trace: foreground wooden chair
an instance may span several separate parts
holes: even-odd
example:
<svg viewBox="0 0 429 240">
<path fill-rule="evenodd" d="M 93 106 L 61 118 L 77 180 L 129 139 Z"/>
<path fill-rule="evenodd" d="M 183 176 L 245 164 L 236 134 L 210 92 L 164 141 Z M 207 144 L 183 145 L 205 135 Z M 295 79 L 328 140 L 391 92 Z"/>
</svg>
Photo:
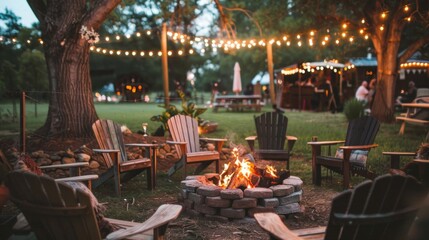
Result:
<svg viewBox="0 0 429 240">
<path fill-rule="evenodd" d="M 220 174 L 220 152 L 226 139 L 202 138 L 199 137 L 197 120 L 189 116 L 183 115 L 175 115 L 168 120 L 168 127 L 173 141 L 167 141 L 168 144 L 172 144 L 178 146 L 176 149 L 181 159 L 170 168 L 168 172 L 168 176 L 172 175 L 184 165 L 184 177 L 187 173 L 187 164 L 199 163 L 200 164 L 195 171 L 196 174 L 203 170 L 213 162 L 216 164 L 216 172 Z M 202 151 L 200 145 L 200 141 L 210 141 L 216 143 L 216 151 Z"/>
<path fill-rule="evenodd" d="M 123 136 L 120 125 L 110 120 L 97 120 L 92 126 L 92 128 L 100 149 L 93 149 L 94 152 L 101 153 L 103 157 L 108 170 L 100 176 L 98 180 L 93 181 L 93 188 L 97 187 L 113 177 L 115 182 L 115 191 L 118 196 L 122 193 L 120 188 L 121 182 L 126 182 L 144 170 L 146 170 L 148 189 L 153 189 L 156 184 L 156 151 L 159 145 L 157 144 L 142 144 L 138 143 L 126 144 L 124 142 Z M 145 147 L 145 158 L 129 160 L 126 153 L 126 147 Z"/>
<path fill-rule="evenodd" d="M 351 173 L 359 175 L 371 179 L 375 178 L 376 174 L 370 171 L 366 167 L 366 159 L 371 148 L 377 147 L 379 145 L 373 143 L 380 126 L 380 124 L 378 120 L 370 116 L 366 116 L 350 121 L 348 127 L 345 141 L 325 141 L 307 142 L 312 148 L 312 176 L 313 184 L 321 186 L 321 167 L 323 166 L 335 172 L 343 175 L 343 188 L 349 188 Z M 330 146 L 344 143 L 344 145 L 339 147 L 339 149 L 334 157 L 330 156 L 321 156 L 321 146 Z"/>
<path fill-rule="evenodd" d="M 66 240 L 85 239 L 101 239 L 100 230 L 98 225 L 91 198 L 87 193 L 80 189 L 75 190 L 65 183 L 57 183 L 51 178 L 23 172 L 13 172 L 7 175 L 7 185 L 10 190 L 11 195 L 11 199 L 23 213 L 33 231 L 38 239 L 62 239 Z M 156 212 L 147 220 L 143 223 L 137 223 L 112 219 L 107 219 L 110 223 L 119 225 L 127 228 L 116 231 L 107 235 L 106 239 L 163 239 L 167 228 L 168 223 L 178 217 L 182 208 L 180 205 L 174 205 L 166 204 L 160 206 Z"/>
<path fill-rule="evenodd" d="M 277 112 L 267 112 L 254 117 L 257 136 L 250 136 L 246 138 L 248 144 L 256 159 L 273 160 L 279 160 L 286 161 L 286 166 L 289 171 L 289 161 L 292 150 L 297 138 L 293 136 L 286 136 L 288 122 L 288 118 L 281 113 Z M 255 148 L 255 140 L 258 140 L 258 149 Z M 287 148 L 285 151 L 284 146 L 287 139 Z"/>
<path fill-rule="evenodd" d="M 325 231 L 320 228 L 294 230 L 292 231 L 287 228 L 277 214 L 273 213 L 257 213 L 253 215 L 262 228 L 269 232 L 272 239 L 340 239 L 349 240 L 358 239 L 397 240 L 408 239 L 408 233 L 419 209 L 427 196 L 428 190 L 413 178 L 408 176 L 390 175 L 384 175 L 377 178 L 372 182 L 368 180 L 358 185 L 355 189 L 344 191 L 333 199 L 329 221 Z"/>
</svg>

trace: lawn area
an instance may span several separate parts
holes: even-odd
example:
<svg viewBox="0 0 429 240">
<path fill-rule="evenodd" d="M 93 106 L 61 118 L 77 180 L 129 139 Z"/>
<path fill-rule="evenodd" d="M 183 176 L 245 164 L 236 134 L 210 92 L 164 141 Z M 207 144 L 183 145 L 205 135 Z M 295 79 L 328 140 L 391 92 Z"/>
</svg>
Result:
<svg viewBox="0 0 429 240">
<path fill-rule="evenodd" d="M 288 135 L 298 136 L 298 140 L 294 148 L 294 156 L 307 161 L 311 158 L 311 149 L 306 143 L 311 140 L 312 136 L 317 136 L 319 141 L 328 140 L 344 140 L 347 127 L 347 122 L 345 116 L 341 113 L 333 114 L 329 112 L 314 112 L 286 110 L 285 115 L 289 118 L 288 131 Z M 400 124 L 395 122 L 394 124 L 382 124 L 379 132 L 375 141 L 380 146 L 371 152 L 369 162 L 369 167 L 378 173 L 382 173 L 388 170 L 388 159 L 380 154 L 384 151 L 415 151 L 424 139 L 426 134 L 427 130 L 419 126 L 408 125 L 403 136 L 398 135 Z M 141 130 L 141 124 L 144 122 L 148 123 L 148 132 L 152 133 L 162 124 L 150 120 L 151 117 L 161 113 L 163 109 L 156 104 L 136 103 L 96 103 L 96 110 L 100 118 L 113 120 L 128 127 L 134 132 Z M 206 135 L 208 137 L 217 137 L 228 138 L 230 146 L 240 144 L 247 145 L 244 139 L 247 136 L 254 135 L 255 131 L 253 117 L 259 113 L 252 112 L 228 112 L 223 109 L 216 113 L 209 109 L 202 115 L 203 119 L 217 122 L 219 126 L 217 131 Z M 27 104 L 26 116 L 27 132 L 30 133 L 43 124 L 48 109 L 47 104 L 38 104 L 37 107 L 37 118 L 35 113 L 36 109 L 32 104 Z M 0 138 L 6 137 L 10 134 L 17 134 L 19 131 L 19 119 L 16 119 L 13 123 L 11 118 L 4 117 L 0 119 Z M 0 104 L 1 113 L 13 113 L 11 104 Z M 262 111 L 271 111 L 270 107 L 266 106 Z M 180 109 L 180 103 L 175 103 Z"/>
<path fill-rule="evenodd" d="M 347 127 L 346 117 L 341 113 L 296 111 L 286 110 L 285 115 L 289 118 L 288 135 L 299 137 L 293 151 L 292 168 L 295 173 L 301 174 L 305 181 L 310 181 L 311 171 L 309 164 L 311 157 L 311 148 L 306 144 L 313 136 L 317 136 L 319 141 L 328 140 L 344 140 Z M 386 173 L 389 168 L 389 158 L 382 156 L 382 151 L 415 151 L 424 139 L 427 130 L 419 126 L 408 125 L 404 136 L 398 135 L 400 123 L 382 124 L 375 141 L 380 146 L 372 150 L 368 162 L 369 168 L 377 173 Z M 144 122 L 148 123 L 148 133 L 152 133 L 162 124 L 150 120 L 151 117 L 161 113 L 163 109 L 156 104 L 138 103 L 96 103 L 95 107 L 100 118 L 113 120 L 128 127 L 134 132 L 141 130 L 141 124 Z M 232 146 L 240 144 L 246 146 L 245 137 L 255 135 L 253 117 L 259 113 L 251 112 L 228 112 L 222 108 L 216 113 L 209 109 L 202 115 L 203 119 L 217 122 L 219 126 L 217 131 L 206 135 L 208 137 L 219 137 L 228 139 L 228 145 Z M 47 104 L 39 104 L 37 106 L 37 118 L 36 114 L 36 106 L 28 104 L 26 110 L 27 131 L 30 133 L 43 124 L 48 109 Z M 13 122 L 8 118 L 2 117 L 0 127 L 0 137 L 8 137 L 19 132 L 19 119 Z M 13 112 L 11 104 L 0 104 L 3 113 L 9 113 Z M 267 106 L 262 111 L 270 111 L 271 107 Z M 176 102 L 176 106 L 180 108 L 180 103 Z M 402 164 L 409 160 L 404 158 Z M 303 161 L 294 161 L 298 159 Z"/>
<path fill-rule="evenodd" d="M 306 208 L 305 213 L 287 220 L 289 224 L 296 228 L 324 225 L 328 216 L 330 203 L 334 195 L 341 190 L 341 176 L 334 174 L 331 181 L 322 181 L 322 187 L 314 187 L 311 183 L 311 149 L 307 144 L 313 136 L 317 136 L 319 141 L 328 140 L 344 140 L 347 127 L 346 117 L 341 113 L 322 112 L 318 113 L 312 112 L 286 110 L 285 115 L 289 118 L 288 134 L 298 137 L 291 160 L 291 174 L 300 177 L 304 182 L 303 204 Z M 161 203 L 177 203 L 177 199 L 181 189 L 180 184 L 181 174 L 174 174 L 172 179 L 168 179 L 165 171 L 159 171 L 157 178 L 157 188 L 151 192 L 146 189 L 145 176 L 141 175 L 123 185 L 121 199 L 114 195 L 113 186 L 109 184 L 105 184 L 93 191 L 99 201 L 107 205 L 106 216 L 125 220 L 143 221 L 151 215 Z M 398 135 L 400 124 L 382 124 L 375 141 L 380 146 L 371 151 L 368 162 L 369 168 L 379 174 L 387 173 L 390 160 L 382 155 L 382 151 L 415 151 L 425 138 L 427 130 L 418 126 L 407 126 L 406 133 L 402 136 Z M 169 239 L 240 239 L 231 235 L 232 232 L 245 232 L 243 236 L 252 237 L 259 236 L 255 229 L 254 223 L 241 224 L 240 222 L 227 224 L 191 217 L 182 214 L 179 220 L 170 225 Z M 134 132 L 140 130 L 143 122 L 148 123 L 148 132 L 152 134 L 161 123 L 149 121 L 151 117 L 161 113 L 163 109 L 155 104 L 133 103 L 96 103 L 96 109 L 99 117 L 105 119 L 111 119 L 130 128 Z M 227 146 L 241 145 L 247 147 L 245 137 L 255 134 L 253 117 L 260 113 L 250 112 L 228 112 L 221 108 L 216 114 L 210 108 L 201 116 L 206 120 L 217 122 L 219 126 L 216 132 L 204 135 L 208 137 L 219 137 L 228 139 Z M 27 130 L 29 134 L 43 124 L 47 111 L 47 104 L 37 104 L 37 117 L 35 117 L 35 108 L 27 106 Z M 12 122 L 10 118 L 2 117 L 0 127 L 0 139 L 16 136 L 19 130 L 19 120 Z M 352 186 L 364 181 L 362 177 L 352 177 Z M 284 167 L 284 163 L 276 161 L 273 165 L 277 168 Z M 4 113 L 9 106 L 2 104 L 0 107 Z M 262 111 L 271 111 L 270 107 L 266 106 Z M 403 158 L 402 165 L 410 159 Z M 257 239 L 267 239 L 265 236 Z"/>
</svg>

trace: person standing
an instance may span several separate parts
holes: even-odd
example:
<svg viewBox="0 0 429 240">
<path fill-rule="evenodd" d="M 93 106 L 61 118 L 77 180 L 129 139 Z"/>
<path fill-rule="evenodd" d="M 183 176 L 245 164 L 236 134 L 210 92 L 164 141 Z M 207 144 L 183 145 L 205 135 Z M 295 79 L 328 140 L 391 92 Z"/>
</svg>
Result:
<svg viewBox="0 0 429 240">
<path fill-rule="evenodd" d="M 363 81 L 362 83 L 357 90 L 355 94 L 355 98 L 360 101 L 364 102 L 365 104 L 368 103 L 368 96 L 369 92 L 367 88 L 368 84 L 367 81 Z"/>
<path fill-rule="evenodd" d="M 371 108 L 375 97 L 376 89 L 376 78 L 372 78 L 369 84 L 368 102 L 370 108 Z"/>
</svg>

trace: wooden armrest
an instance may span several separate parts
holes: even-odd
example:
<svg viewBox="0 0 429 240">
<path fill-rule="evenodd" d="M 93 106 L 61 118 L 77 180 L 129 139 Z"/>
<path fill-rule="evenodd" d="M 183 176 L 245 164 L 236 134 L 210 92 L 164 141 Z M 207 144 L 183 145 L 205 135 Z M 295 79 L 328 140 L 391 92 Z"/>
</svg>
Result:
<svg viewBox="0 0 429 240">
<path fill-rule="evenodd" d="M 257 138 L 257 136 L 248 136 L 250 137 L 246 137 L 245 140 L 248 141 L 255 141 Z"/>
<path fill-rule="evenodd" d="M 119 230 L 109 234 L 106 239 L 110 240 L 117 239 L 121 239 L 143 232 L 162 226 L 167 224 L 178 217 L 182 209 L 182 205 L 164 204 L 163 203 L 151 217 L 141 224 L 137 225 L 138 226 L 131 227 L 124 229 Z"/>
<path fill-rule="evenodd" d="M 343 149 L 358 150 L 365 149 L 369 149 L 373 148 L 378 147 L 378 144 L 370 144 L 372 145 L 367 145 L 351 146 L 341 146 L 338 148 Z"/>
<path fill-rule="evenodd" d="M 417 154 L 414 152 L 382 152 L 383 155 L 394 156 L 414 156 Z"/>
<path fill-rule="evenodd" d="M 93 152 L 100 153 L 111 153 L 120 152 L 120 150 L 118 149 L 93 149 Z"/>
<path fill-rule="evenodd" d="M 289 141 L 296 141 L 299 139 L 297 137 L 293 136 L 286 136 L 286 139 Z"/>
<path fill-rule="evenodd" d="M 307 142 L 308 145 L 332 145 L 341 144 L 345 142 L 346 141 L 317 141 L 315 142 Z"/>
<path fill-rule="evenodd" d="M 127 147 L 153 147 L 151 148 L 158 147 L 159 147 L 163 144 L 150 144 L 146 143 L 148 144 L 134 143 L 129 143 L 124 145 Z"/>
<path fill-rule="evenodd" d="M 186 142 L 181 142 L 171 141 L 167 140 L 166 142 L 167 144 L 178 145 L 185 145 L 188 143 Z"/>
<path fill-rule="evenodd" d="M 74 181 L 72 182 L 81 181 L 87 181 L 94 180 L 99 178 L 99 176 L 95 174 L 90 174 L 92 175 L 85 175 L 72 177 L 68 177 L 55 179 L 56 182 L 63 182 Z"/>
<path fill-rule="evenodd" d="M 227 141 L 227 139 L 215 138 L 200 138 L 200 140 L 205 141 L 221 142 L 223 142 Z"/>
<path fill-rule="evenodd" d="M 89 166 L 89 163 L 87 162 L 79 162 L 75 163 L 61 164 L 50 165 L 42 166 L 38 167 L 41 169 L 45 169 L 60 168 L 66 168 L 81 167 L 85 167 Z"/>
<path fill-rule="evenodd" d="M 303 239 L 299 237 L 285 226 L 283 222 L 277 214 L 268 212 L 266 213 L 255 213 L 254 216 L 259 225 L 277 239 L 286 239 L 294 240 Z"/>
</svg>

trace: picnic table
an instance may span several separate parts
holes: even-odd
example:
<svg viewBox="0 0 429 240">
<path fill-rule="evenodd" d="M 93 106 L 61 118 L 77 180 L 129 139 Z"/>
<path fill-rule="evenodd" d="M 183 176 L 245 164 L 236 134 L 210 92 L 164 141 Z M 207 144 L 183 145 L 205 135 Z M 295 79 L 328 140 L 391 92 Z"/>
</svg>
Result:
<svg viewBox="0 0 429 240">
<path fill-rule="evenodd" d="M 398 121 L 403 121 L 399 132 L 400 135 L 404 134 L 405 126 L 406 122 L 407 123 L 415 124 L 423 126 L 428 126 L 429 124 L 429 119 L 427 119 L 427 111 L 429 111 L 429 103 L 405 103 L 401 104 L 402 107 L 407 108 L 407 110 L 406 114 L 396 117 L 397 122 Z M 426 139 L 428 139 L 429 135 L 429 131 L 427 135 L 426 134 Z"/>
<path fill-rule="evenodd" d="M 255 110 L 255 111 L 260 112 L 263 105 L 261 101 L 262 98 L 261 95 L 216 95 L 214 99 L 213 110 L 215 112 L 217 112 L 219 108 L 225 108 L 228 112 L 229 110 L 234 111 Z"/>
</svg>

